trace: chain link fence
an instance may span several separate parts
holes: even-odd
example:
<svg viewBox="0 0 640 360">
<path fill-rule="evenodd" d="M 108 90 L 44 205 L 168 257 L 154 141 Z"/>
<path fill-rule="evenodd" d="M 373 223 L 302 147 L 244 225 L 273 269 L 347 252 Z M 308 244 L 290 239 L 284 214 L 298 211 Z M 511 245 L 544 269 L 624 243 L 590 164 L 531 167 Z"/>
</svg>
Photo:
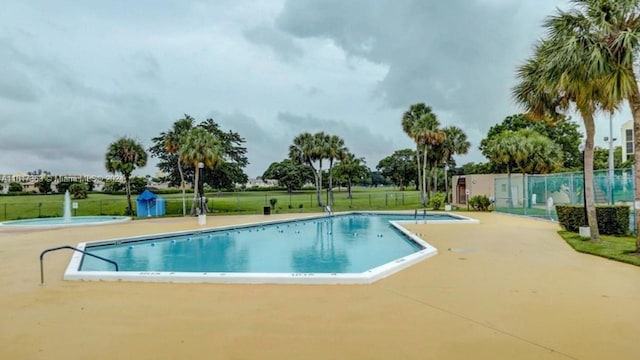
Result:
<svg viewBox="0 0 640 360">
<path fill-rule="evenodd" d="M 498 178 L 494 180 L 495 198 L 494 206 L 496 211 L 558 221 L 555 205 L 565 204 L 584 205 L 584 180 L 582 172 L 572 172 L 543 175 L 528 175 L 523 179 L 520 175 L 516 179 Z M 634 194 L 634 176 L 632 169 L 616 169 L 612 171 L 606 170 L 594 171 L 594 181 L 593 186 L 596 205 L 626 205 L 631 208 L 630 223 L 631 230 L 635 230 L 635 213 L 633 208 Z"/>
<path fill-rule="evenodd" d="M 315 212 L 322 212 L 323 208 L 318 206 L 316 192 L 262 192 L 247 191 L 243 192 L 221 192 L 205 194 L 207 199 L 207 207 L 210 213 L 223 213 L 256 214 L 263 213 L 264 207 L 272 207 L 272 200 L 274 203 L 272 213 Z M 347 211 L 353 209 L 384 210 L 422 208 L 419 191 L 358 191 L 353 193 L 351 199 L 344 190 L 334 192 L 333 211 Z M 0 197 L 0 221 L 32 218 L 63 217 L 63 200 L 61 196 L 40 195 L 5 198 Z M 78 206 L 72 209 L 72 216 L 119 215 L 125 215 L 127 207 L 126 197 L 119 195 L 113 195 L 113 199 L 92 199 L 92 193 L 87 199 L 73 200 Z M 183 201 L 180 194 L 158 195 L 165 199 L 166 216 L 181 216 L 183 212 Z M 186 193 L 184 204 L 186 214 L 190 214 L 194 200 L 193 193 Z M 322 201 L 325 205 L 328 201 L 326 190 L 322 194 Z M 132 198 L 134 214 L 136 212 L 136 194 Z"/>
</svg>

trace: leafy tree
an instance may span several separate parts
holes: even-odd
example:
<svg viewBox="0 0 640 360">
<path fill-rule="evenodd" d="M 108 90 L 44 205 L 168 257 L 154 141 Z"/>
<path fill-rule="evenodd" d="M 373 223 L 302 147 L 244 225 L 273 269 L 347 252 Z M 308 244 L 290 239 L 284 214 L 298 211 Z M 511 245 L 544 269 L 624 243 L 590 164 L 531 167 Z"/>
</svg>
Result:
<svg viewBox="0 0 640 360">
<path fill-rule="evenodd" d="M 52 192 L 52 186 L 51 188 L 52 181 L 49 177 L 45 176 L 40 178 L 40 180 L 35 183 L 35 186 L 39 188 L 38 189 L 41 194 L 47 194 Z"/>
<path fill-rule="evenodd" d="M 335 168 L 336 175 L 345 179 L 347 183 L 348 197 L 350 200 L 352 197 L 352 185 L 355 180 L 362 180 L 369 175 L 369 169 L 366 167 L 364 158 L 357 158 L 353 153 L 347 153 L 342 159 Z"/>
<path fill-rule="evenodd" d="M 383 186 L 388 184 L 388 182 L 383 174 L 379 171 L 370 171 L 369 177 L 371 180 L 371 186 L 376 187 L 380 185 L 384 185 Z"/>
<path fill-rule="evenodd" d="M 403 191 L 410 181 L 416 179 L 416 175 L 419 171 L 416 164 L 416 160 L 415 151 L 409 149 L 397 150 L 391 155 L 380 160 L 376 168 L 382 176 L 388 178 Z"/>
<path fill-rule="evenodd" d="M 190 115 L 185 114 L 184 118 L 177 120 L 173 125 L 170 131 L 161 133 L 160 137 L 153 139 L 157 147 L 153 147 L 149 150 L 154 154 L 154 149 L 161 150 L 161 149 L 165 150 L 168 155 L 174 158 L 175 162 L 175 167 L 172 169 L 177 169 L 180 181 L 180 187 L 182 191 L 182 200 L 183 216 L 186 216 L 186 188 L 183 168 L 181 160 L 180 152 L 187 134 L 193 127 L 194 120 Z"/>
<path fill-rule="evenodd" d="M 294 190 L 301 190 L 305 183 L 314 181 L 314 175 L 310 168 L 303 164 L 298 164 L 289 159 L 286 159 L 280 162 L 275 162 L 271 164 L 261 177 L 264 179 L 276 179 L 280 185 L 286 187 L 288 192 L 290 193 Z"/>
<path fill-rule="evenodd" d="M 132 177 L 130 181 L 131 191 L 132 194 L 140 194 L 146 190 L 147 186 L 147 181 L 145 177 L 135 176 L 136 177 Z"/>
<path fill-rule="evenodd" d="M 211 168 L 221 164 L 222 160 L 221 146 L 219 140 L 212 134 L 202 127 L 197 127 L 190 130 L 186 136 L 184 142 L 181 147 L 181 151 L 180 156 L 183 163 L 193 166 L 195 176 L 194 185 L 194 190 L 198 189 L 200 185 L 199 177 L 200 175 L 199 164 L 203 163 L 205 167 Z M 196 213 L 195 205 L 198 201 L 198 194 L 203 195 L 201 187 L 199 191 L 194 191 L 194 196 L 191 212 L 192 214 Z"/>
<path fill-rule="evenodd" d="M 112 180 L 106 180 L 103 187 L 103 192 L 106 193 L 116 193 L 125 190 L 125 185 L 122 183 L 118 181 Z"/>
<path fill-rule="evenodd" d="M 69 186 L 68 190 L 70 194 L 73 199 L 83 199 L 87 198 L 87 196 L 88 186 L 84 183 L 73 183 Z"/>
<path fill-rule="evenodd" d="M 534 117 L 523 114 L 514 114 L 506 117 L 502 122 L 491 127 L 488 132 L 486 137 L 482 140 L 479 147 L 483 155 L 488 158 L 487 147 L 492 137 L 496 136 L 506 130 L 517 131 L 521 129 L 530 129 L 549 138 L 561 147 L 563 154 L 563 169 L 579 169 L 582 165 L 582 156 L 578 148 L 582 138 L 582 134 L 578 131 L 580 125 L 564 115 L 558 114 L 556 120 L 553 120 L 549 117 L 536 121 Z M 502 163 L 491 163 L 495 172 L 503 172 L 507 169 Z"/>
<path fill-rule="evenodd" d="M 247 150 L 244 146 L 245 140 L 238 133 L 231 131 L 223 131 L 213 119 L 207 119 L 196 126 L 204 129 L 218 140 L 222 158 L 224 162 L 213 168 L 205 168 L 202 173 L 204 182 L 213 188 L 230 190 L 234 189 L 236 183 L 246 183 L 248 178 L 243 170 L 249 163 L 246 156 Z M 187 114 L 184 118 L 176 121 L 171 129 L 152 139 L 153 145 L 150 149 L 151 155 L 159 159 L 158 168 L 166 174 L 164 180 L 173 186 L 182 186 L 183 182 L 195 182 L 194 168 L 187 164 L 180 162 L 180 149 L 184 142 L 187 133 L 194 128 L 194 119 Z"/>
<path fill-rule="evenodd" d="M 9 184 L 8 191 L 11 192 L 21 192 L 23 191 L 23 187 L 20 183 L 16 182 L 10 182 Z"/>
<path fill-rule="evenodd" d="M 137 168 L 144 167 L 147 161 L 147 154 L 142 145 L 132 138 L 123 137 L 109 145 L 105 158 L 105 167 L 108 172 L 113 173 L 121 173 L 125 179 L 125 187 L 128 206 L 126 214 L 133 215 L 133 209 L 131 199 L 131 193 L 130 180 L 132 172 Z"/>
<path fill-rule="evenodd" d="M 488 163 L 480 163 L 470 162 L 462 165 L 459 172 L 456 172 L 455 169 L 451 172 L 453 175 L 474 174 L 489 174 L 493 173 L 492 166 Z"/>
<path fill-rule="evenodd" d="M 74 183 L 75 182 L 67 181 L 59 181 L 56 186 L 57 193 L 63 194 L 69 189 L 70 185 Z"/>
<path fill-rule="evenodd" d="M 237 133 L 232 131 L 223 131 L 217 123 L 212 119 L 207 119 L 199 125 L 213 135 L 219 142 L 221 157 L 223 161 L 216 166 L 209 168 L 205 168 L 203 174 L 204 182 L 213 188 L 231 190 L 235 189 L 235 184 L 239 183 L 243 184 L 248 181 L 248 177 L 243 170 L 249 163 L 247 156 L 247 149 L 243 144 L 247 141 Z"/>
<path fill-rule="evenodd" d="M 86 183 L 88 191 L 90 192 L 94 190 L 95 186 L 95 181 L 93 179 L 89 179 Z"/>
</svg>

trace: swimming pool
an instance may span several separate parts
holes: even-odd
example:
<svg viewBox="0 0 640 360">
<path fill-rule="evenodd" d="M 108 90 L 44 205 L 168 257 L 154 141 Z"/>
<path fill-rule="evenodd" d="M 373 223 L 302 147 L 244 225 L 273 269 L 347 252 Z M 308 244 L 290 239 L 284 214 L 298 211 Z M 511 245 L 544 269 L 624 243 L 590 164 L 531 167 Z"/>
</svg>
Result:
<svg viewBox="0 0 640 360">
<path fill-rule="evenodd" d="M 237 226 L 199 231 L 172 233 L 80 244 L 79 248 L 91 253 L 118 262 L 120 272 L 114 272 L 111 264 L 78 253 L 74 255 L 65 275 L 66 280 L 113 280 L 185 282 L 302 283 L 367 283 L 389 275 L 437 253 L 436 249 L 401 226 L 402 222 L 463 222 L 472 220 L 449 214 L 440 214 L 378 213 L 349 213 L 331 216 L 313 217 L 295 220 Z"/>
</svg>

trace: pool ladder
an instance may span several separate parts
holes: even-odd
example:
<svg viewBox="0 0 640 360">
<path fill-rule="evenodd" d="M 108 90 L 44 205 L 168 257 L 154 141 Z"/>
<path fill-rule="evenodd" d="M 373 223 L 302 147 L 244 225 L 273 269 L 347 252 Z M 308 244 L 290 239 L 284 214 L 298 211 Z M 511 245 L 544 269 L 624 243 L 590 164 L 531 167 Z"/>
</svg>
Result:
<svg viewBox="0 0 640 360">
<path fill-rule="evenodd" d="M 419 209 L 415 209 L 414 214 L 414 219 L 418 220 L 418 213 Z M 426 208 L 421 210 L 423 211 L 423 219 L 426 219 L 427 212 Z"/>
<path fill-rule="evenodd" d="M 57 250 L 68 249 L 79 252 L 85 255 L 93 257 L 112 264 L 115 266 L 115 271 L 119 271 L 118 265 L 115 261 L 98 256 L 79 249 L 71 246 L 66 245 L 58 247 L 47 249 L 43 251 L 40 255 L 40 264 L 41 284 L 45 284 L 44 283 L 43 258 L 46 253 Z"/>
<path fill-rule="evenodd" d="M 333 215 L 333 212 L 330 206 L 328 205 L 326 205 L 324 209 L 326 213 L 327 212 L 329 215 Z"/>
</svg>

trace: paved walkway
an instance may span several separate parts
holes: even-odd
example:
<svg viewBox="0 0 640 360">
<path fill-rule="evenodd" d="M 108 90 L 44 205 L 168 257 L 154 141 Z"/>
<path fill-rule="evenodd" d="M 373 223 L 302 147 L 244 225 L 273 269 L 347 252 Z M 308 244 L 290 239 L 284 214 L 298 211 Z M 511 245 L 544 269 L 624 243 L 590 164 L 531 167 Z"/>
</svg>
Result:
<svg viewBox="0 0 640 360">
<path fill-rule="evenodd" d="M 72 282 L 60 280 L 72 254 L 63 252 L 47 254 L 45 286 L 40 286 L 38 255 L 44 248 L 93 240 L 198 227 L 194 218 L 135 221 L 128 224 L 42 231 L 12 231 L 0 228 L 0 359 L 398 359 L 639 359 L 640 323 L 640 268 L 574 252 L 556 233 L 556 224 L 498 214 L 473 214 L 482 224 L 438 225 L 413 225 L 408 227 L 440 250 L 438 255 L 372 285 L 241 285 Z M 209 217 L 209 225 L 229 224 L 277 217 Z"/>
</svg>

